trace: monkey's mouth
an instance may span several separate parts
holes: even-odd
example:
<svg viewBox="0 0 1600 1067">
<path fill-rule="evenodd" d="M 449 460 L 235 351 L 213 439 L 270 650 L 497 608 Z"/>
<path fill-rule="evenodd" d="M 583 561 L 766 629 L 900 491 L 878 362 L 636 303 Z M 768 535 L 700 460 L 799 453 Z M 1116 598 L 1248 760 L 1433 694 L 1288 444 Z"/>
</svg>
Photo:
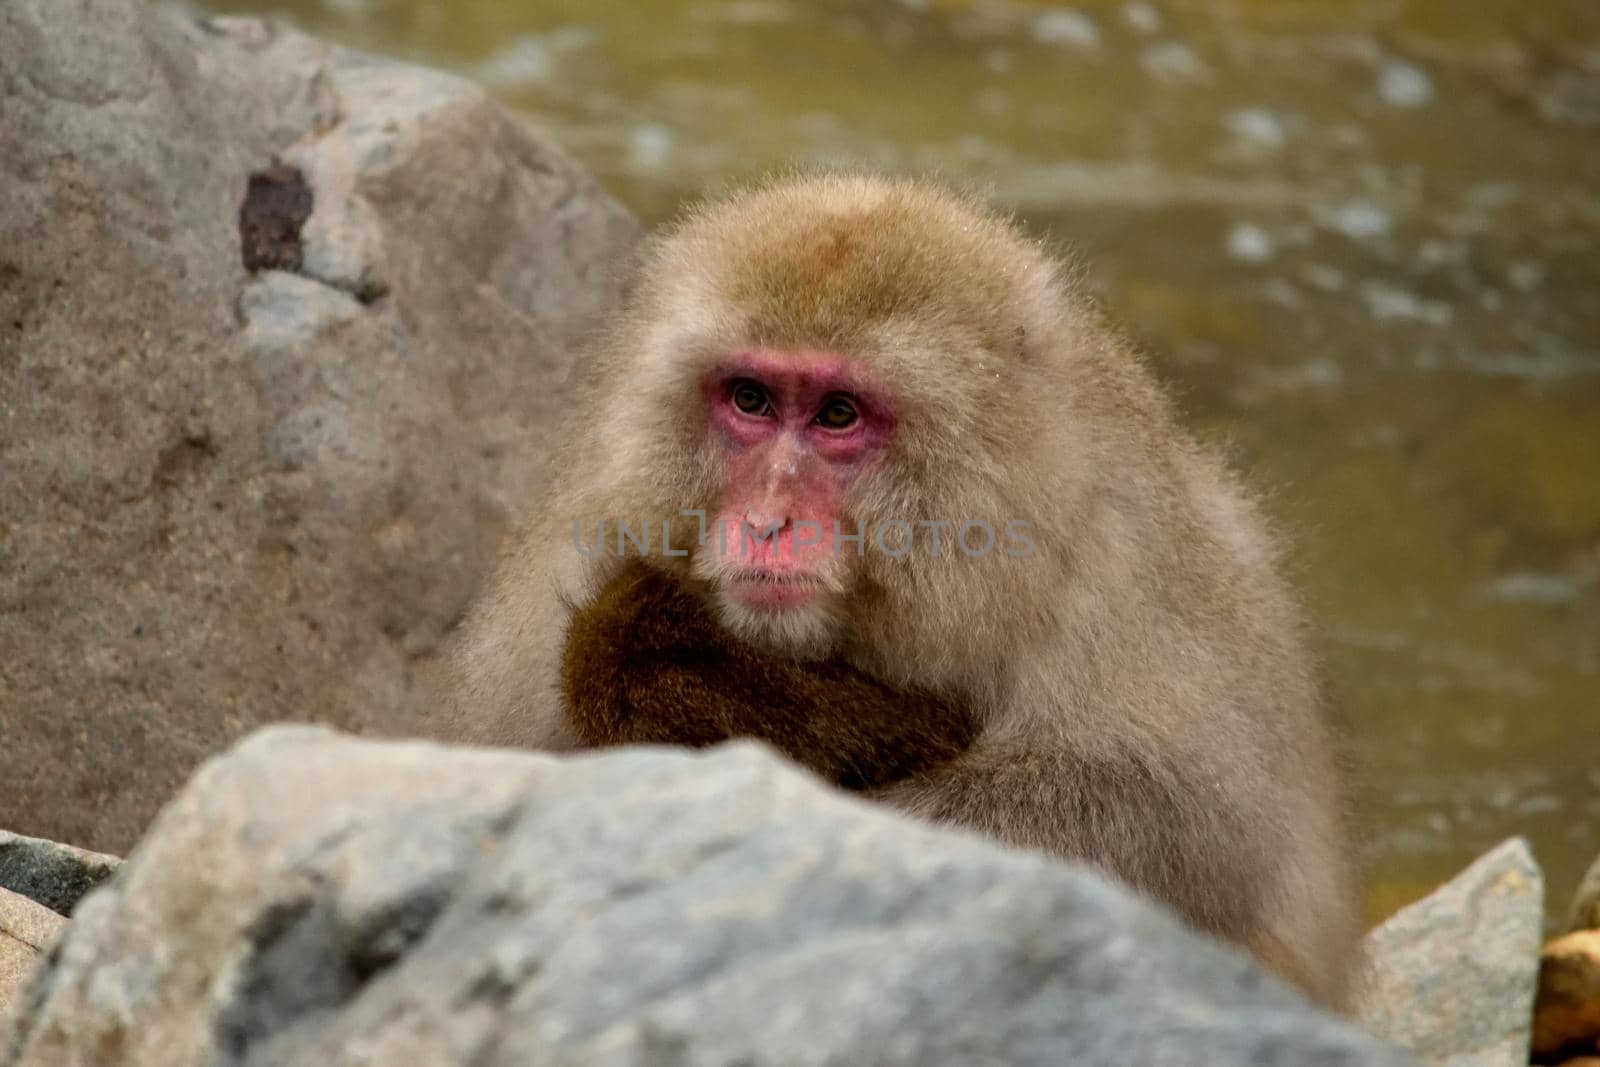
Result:
<svg viewBox="0 0 1600 1067">
<path fill-rule="evenodd" d="M 774 570 L 759 568 L 740 568 L 723 573 L 721 580 L 725 593 L 745 606 L 774 610 L 797 607 L 805 603 L 824 589 L 824 582 L 817 576 L 804 570 Z"/>
</svg>

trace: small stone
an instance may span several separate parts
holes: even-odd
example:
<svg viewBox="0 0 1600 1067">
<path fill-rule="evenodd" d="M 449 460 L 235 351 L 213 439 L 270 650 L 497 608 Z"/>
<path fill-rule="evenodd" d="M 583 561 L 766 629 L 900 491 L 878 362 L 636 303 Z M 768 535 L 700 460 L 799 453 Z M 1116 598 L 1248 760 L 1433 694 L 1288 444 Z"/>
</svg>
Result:
<svg viewBox="0 0 1600 1067">
<path fill-rule="evenodd" d="M 561 75 L 561 62 L 595 44 L 599 34 L 593 27 L 570 25 L 546 34 L 525 36 L 513 41 L 488 57 L 473 71 L 477 79 L 498 87 L 512 87 L 548 81 Z"/>
<path fill-rule="evenodd" d="M 1434 92 L 1432 80 L 1426 72 L 1406 62 L 1395 60 L 1385 64 L 1379 72 L 1378 83 L 1378 93 L 1385 102 L 1395 107 L 1412 108 L 1425 105 L 1433 100 Z"/>
<path fill-rule="evenodd" d="M 1163 20 L 1159 11 L 1151 4 L 1138 0 L 1128 4 L 1122 10 L 1123 21 L 1130 29 L 1143 34 L 1154 34 L 1162 28 Z"/>
<path fill-rule="evenodd" d="M 1426 300 L 1402 288 L 1379 282 L 1371 282 L 1362 287 L 1362 293 L 1372 317 L 1379 320 L 1396 320 L 1421 322 L 1434 326 L 1446 326 L 1453 318 L 1452 308 L 1447 302 Z"/>
<path fill-rule="evenodd" d="M 1354 239 L 1366 239 L 1384 236 L 1391 230 L 1393 223 L 1391 214 L 1377 205 L 1366 201 L 1355 201 L 1336 208 L 1326 219 L 1328 225 L 1345 236 Z"/>
<path fill-rule="evenodd" d="M 1148 75 L 1167 80 L 1196 80 L 1206 73 L 1205 64 L 1191 47 L 1186 44 L 1174 41 L 1155 44 L 1145 49 L 1140 58 L 1141 65 Z"/>
<path fill-rule="evenodd" d="M 664 164 L 673 149 L 674 137 L 672 131 L 665 126 L 657 123 L 645 123 L 636 127 L 630 132 L 629 141 L 630 156 L 636 164 L 649 168 L 655 168 Z"/>
<path fill-rule="evenodd" d="M 1525 840 L 1514 837 L 1479 859 L 1445 886 L 1392 916 L 1368 936 L 1369 979 L 1359 1005 L 1359 1017 L 1370 1032 L 1406 1048 L 1426 1063 L 1465 1067 L 1520 1067 L 1528 1062 L 1533 1001 L 1538 979 L 1538 957 L 1543 917 L 1543 879 Z"/>
<path fill-rule="evenodd" d="M 1275 149 L 1281 147 L 1286 138 L 1284 124 L 1270 111 L 1264 108 L 1248 108 L 1233 112 L 1227 116 L 1225 123 L 1229 131 L 1238 139 L 1263 148 Z"/>
<path fill-rule="evenodd" d="M 0 831 L 0 888 L 30 899 L 62 916 L 69 916 L 80 898 L 90 890 L 110 878 L 122 862 L 119 858 L 51 841 Z"/>
<path fill-rule="evenodd" d="M 1229 233 L 1227 244 L 1228 254 L 1234 259 L 1249 263 L 1261 263 L 1271 259 L 1275 251 L 1275 245 L 1269 234 L 1261 228 L 1252 224 L 1239 224 Z"/>
<path fill-rule="evenodd" d="M 488 84 L 496 86 L 515 86 L 547 81 L 556 74 L 556 62 L 548 43 L 544 38 L 534 36 L 514 41 L 482 62 L 475 71 L 477 77 Z"/>
<path fill-rule="evenodd" d="M 1554 1062 L 1566 1055 L 1600 1051 L 1600 930 L 1584 930 L 1568 934 L 1547 944 L 1541 953 L 1539 984 L 1534 1016 L 1532 1046 L 1535 1057 L 1541 1061 Z"/>
<path fill-rule="evenodd" d="M 1030 33 L 1034 40 L 1043 44 L 1072 46 L 1090 48 L 1099 45 L 1101 38 L 1099 27 L 1092 19 L 1081 13 L 1066 9 L 1058 9 L 1041 12 L 1031 22 Z"/>
<path fill-rule="evenodd" d="M 1552 76 L 1540 89 L 1534 98 L 1535 110 L 1542 119 L 1550 123 L 1593 128 L 1600 124 L 1600 78 L 1572 71 L 1561 71 Z"/>
<path fill-rule="evenodd" d="M 1347 281 L 1343 273 L 1336 268 L 1322 264 L 1308 264 L 1301 270 L 1301 278 L 1310 286 L 1324 292 L 1340 292 L 1345 289 Z"/>
<path fill-rule="evenodd" d="M 1523 571 L 1504 574 L 1486 583 L 1483 590 L 1490 597 L 1508 602 L 1556 606 L 1575 602 L 1581 594 L 1581 588 L 1571 575 L 1543 574 Z M 1519 807 L 1519 814 L 1529 814 L 1526 804 L 1539 798 L 1530 796 Z M 1545 810 L 1552 812 L 1560 810 L 1560 803 L 1552 799 L 1552 805 Z"/>
<path fill-rule="evenodd" d="M 1522 292 L 1530 292 L 1540 287 L 1545 281 L 1546 273 L 1542 265 L 1534 262 L 1520 261 L 1511 265 L 1508 270 L 1508 278 L 1513 287 Z"/>
</svg>

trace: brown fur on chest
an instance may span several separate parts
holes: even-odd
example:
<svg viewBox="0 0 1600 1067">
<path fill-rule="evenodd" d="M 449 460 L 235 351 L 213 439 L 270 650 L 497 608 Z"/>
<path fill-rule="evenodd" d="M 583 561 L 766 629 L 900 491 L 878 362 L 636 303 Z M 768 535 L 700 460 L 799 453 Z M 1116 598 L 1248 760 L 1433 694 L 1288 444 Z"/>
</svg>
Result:
<svg viewBox="0 0 1600 1067">
<path fill-rule="evenodd" d="M 581 741 L 590 748 L 627 744 L 673 744 L 700 747 L 737 737 L 758 737 L 842 788 L 864 789 L 900 780 L 952 759 L 966 749 L 978 732 L 970 714 L 926 693 L 900 693 L 840 661 L 798 662 L 748 647 L 725 632 L 699 598 L 679 586 L 675 579 L 636 563 L 624 569 L 590 605 L 576 612 L 568 630 L 561 668 L 564 706 Z"/>
</svg>

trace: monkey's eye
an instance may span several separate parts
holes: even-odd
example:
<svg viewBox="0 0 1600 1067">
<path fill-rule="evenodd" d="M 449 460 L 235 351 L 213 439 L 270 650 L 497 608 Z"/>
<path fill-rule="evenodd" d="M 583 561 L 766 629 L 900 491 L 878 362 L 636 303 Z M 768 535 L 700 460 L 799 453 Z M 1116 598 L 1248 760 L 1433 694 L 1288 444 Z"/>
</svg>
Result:
<svg viewBox="0 0 1600 1067">
<path fill-rule="evenodd" d="M 748 415 L 759 416 L 770 413 L 770 405 L 766 392 L 762 386 L 750 380 L 740 380 L 733 384 L 730 395 L 733 403 L 740 411 Z"/>
<path fill-rule="evenodd" d="M 836 430 L 848 428 L 856 422 L 859 414 L 852 402 L 843 396 L 833 396 L 826 401 L 816 417 L 816 422 L 823 427 Z"/>
</svg>

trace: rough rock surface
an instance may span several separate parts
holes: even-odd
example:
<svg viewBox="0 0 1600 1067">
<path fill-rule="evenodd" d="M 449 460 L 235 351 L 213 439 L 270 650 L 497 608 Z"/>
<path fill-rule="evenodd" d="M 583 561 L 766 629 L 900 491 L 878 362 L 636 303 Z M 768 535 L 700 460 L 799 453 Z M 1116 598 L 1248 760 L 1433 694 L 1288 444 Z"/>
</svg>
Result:
<svg viewBox="0 0 1600 1067">
<path fill-rule="evenodd" d="M 1552 1062 L 1564 1056 L 1586 1053 L 1600 1054 L 1600 930 L 1583 930 L 1568 934 L 1547 944 L 1541 953 L 1541 963 L 1533 1029 L 1533 1051 L 1539 1062 Z"/>
<path fill-rule="evenodd" d="M 70 915 L 77 902 L 84 894 L 110 877 L 123 861 L 117 857 L 88 851 L 51 841 L 28 837 L 0 830 L 0 888 L 22 895 L 64 916 Z"/>
<path fill-rule="evenodd" d="M 1519 1067 L 1528 1063 L 1532 1005 L 1537 981 L 1543 916 L 1543 878 L 1526 842 L 1516 837 L 1498 846 L 1428 897 L 1399 911 L 1368 935 L 1367 948 L 1371 975 L 1361 1003 L 1361 1020 L 1372 1032 L 1416 1053 L 1425 1063 L 1465 1067 Z"/>
<path fill-rule="evenodd" d="M 4 1020 L 8 1007 L 32 971 L 39 955 L 48 949 L 65 923 L 61 916 L 26 897 L 0 888 L 0 1020 Z"/>
<path fill-rule="evenodd" d="M 1197 938 L 1167 916 L 1086 871 L 922 825 L 835 793 L 751 743 L 703 751 L 627 749 L 563 760 L 534 754 L 352 739 L 308 727 L 274 727 L 205 766 L 160 818 L 112 884 L 85 898 L 51 965 L 39 974 L 15 1033 L 0 1036 L 4 1067 L 427 1064 L 431 1067 L 561 1064 L 1390 1064 L 1402 1057 L 1319 1011 L 1239 954 Z"/>
<path fill-rule="evenodd" d="M 466 82 L 424 70 L 367 59 L 250 20 L 201 20 L 140 0 L 4 0 L 0 15 L 0 511 L 0 827 L 121 852 L 197 762 L 260 722 L 310 716 L 358 731 L 412 730 L 429 701 L 419 678 L 489 562 L 508 519 L 538 488 L 576 337 L 616 295 L 616 263 L 634 244 L 637 224 L 560 153 Z M 242 213 L 251 174 L 271 170 L 275 157 L 300 174 L 311 201 L 259 191 Z"/>
</svg>

